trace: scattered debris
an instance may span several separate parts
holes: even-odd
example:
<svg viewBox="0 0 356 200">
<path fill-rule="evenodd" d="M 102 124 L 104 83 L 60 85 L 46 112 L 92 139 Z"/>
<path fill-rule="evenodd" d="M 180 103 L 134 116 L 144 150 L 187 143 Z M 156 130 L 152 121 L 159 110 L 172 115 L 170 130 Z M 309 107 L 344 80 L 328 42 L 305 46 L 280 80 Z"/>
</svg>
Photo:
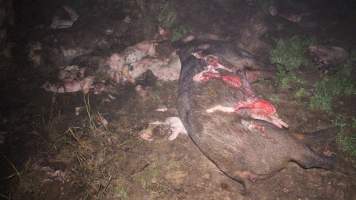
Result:
<svg viewBox="0 0 356 200">
<path fill-rule="evenodd" d="M 97 124 L 102 125 L 106 130 L 108 127 L 109 122 L 104 118 L 102 114 L 99 113 L 97 114 L 95 119 L 96 119 Z"/>
<path fill-rule="evenodd" d="M 78 116 L 79 116 L 81 111 L 85 109 L 84 108 L 83 106 L 77 106 L 79 107 L 75 107 L 75 115 Z"/>
</svg>

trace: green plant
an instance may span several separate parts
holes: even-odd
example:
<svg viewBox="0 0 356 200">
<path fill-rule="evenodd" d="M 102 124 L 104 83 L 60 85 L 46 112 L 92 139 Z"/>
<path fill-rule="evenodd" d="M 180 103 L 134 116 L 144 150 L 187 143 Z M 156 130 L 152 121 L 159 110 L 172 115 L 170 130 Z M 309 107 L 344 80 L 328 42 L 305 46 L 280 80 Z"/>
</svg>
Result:
<svg viewBox="0 0 356 200">
<path fill-rule="evenodd" d="M 346 118 L 345 117 L 341 115 L 337 115 L 334 120 L 332 120 L 333 125 L 339 129 L 342 130 L 346 128 L 347 124 Z"/>
<path fill-rule="evenodd" d="M 313 40 L 298 36 L 294 36 L 288 39 L 280 39 L 276 41 L 276 46 L 272 50 L 270 56 L 271 61 L 273 64 L 280 65 L 284 70 L 289 71 L 294 70 L 298 68 L 303 65 L 306 65 L 310 63 L 310 61 L 305 54 L 306 48 L 311 44 Z"/>
<path fill-rule="evenodd" d="M 295 96 L 297 98 L 302 98 L 307 96 L 308 94 L 308 92 L 304 89 L 306 88 L 300 88 L 296 91 Z"/>
<path fill-rule="evenodd" d="M 172 27 L 176 22 L 177 18 L 177 14 L 175 9 L 173 5 L 168 0 L 167 2 L 163 4 L 160 12 L 158 16 L 158 21 L 160 25 L 165 27 L 168 28 Z"/>
<path fill-rule="evenodd" d="M 188 26 L 180 24 L 177 21 L 177 13 L 172 3 L 168 1 L 162 6 L 162 7 L 160 12 L 158 16 L 158 20 L 159 24 L 161 27 L 169 29 L 171 32 L 171 41 L 176 41 L 180 39 L 189 32 L 190 32 L 190 28 Z"/>
<path fill-rule="evenodd" d="M 176 25 L 178 26 L 174 26 L 172 30 L 172 34 L 171 39 L 172 42 L 176 41 L 180 39 L 184 36 L 189 32 L 190 32 L 190 30 L 187 26 L 183 25 Z"/>
<path fill-rule="evenodd" d="M 333 125 L 338 128 L 338 132 L 336 137 L 336 141 L 341 150 L 351 155 L 352 156 L 356 156 L 356 134 L 355 130 L 356 126 L 356 118 L 351 118 L 351 120 L 347 120 L 346 116 L 339 115 L 338 114 L 334 120 L 332 120 Z M 351 123 L 349 122 L 352 121 Z"/>
<path fill-rule="evenodd" d="M 307 65 L 311 62 L 305 54 L 306 48 L 311 44 L 313 40 L 298 36 L 294 36 L 288 39 L 282 39 L 276 40 L 276 44 L 274 48 L 270 51 L 270 59 L 271 63 L 277 65 L 277 79 L 278 85 L 282 88 L 288 88 L 292 84 L 303 84 L 304 81 L 295 74 L 295 72 L 301 65 Z"/>
<path fill-rule="evenodd" d="M 280 103 L 280 97 L 275 94 L 272 94 L 268 99 L 272 101 L 272 102 L 277 104 Z"/>
<path fill-rule="evenodd" d="M 116 189 L 116 193 L 118 197 L 122 200 L 124 200 L 129 199 L 128 194 L 128 193 L 125 187 L 121 186 L 117 186 Z"/>
<path fill-rule="evenodd" d="M 291 72 L 289 72 L 284 69 L 280 66 L 277 66 L 277 75 L 276 73 L 277 82 L 279 86 L 280 87 L 284 89 L 288 88 L 292 85 L 290 84 L 304 84 L 304 82 L 301 78 L 297 77 L 295 73 Z"/>
<path fill-rule="evenodd" d="M 356 118 L 354 117 L 353 116 L 352 121 L 351 128 L 354 129 L 356 129 Z"/>
<path fill-rule="evenodd" d="M 342 132 L 339 132 L 337 135 L 336 141 L 339 146 L 339 148 L 340 146 L 342 151 L 346 152 L 352 156 L 356 156 L 356 135 L 355 133 L 350 135 L 348 135 Z"/>
<path fill-rule="evenodd" d="M 90 130 L 95 130 L 97 129 L 94 116 L 93 116 L 91 107 L 90 103 L 90 99 L 89 95 L 85 95 L 84 94 L 83 99 L 85 105 L 85 109 L 88 117 L 89 126 Z"/>
<path fill-rule="evenodd" d="M 332 101 L 334 97 L 344 95 L 348 96 L 356 94 L 356 86 L 351 76 L 352 75 L 351 70 L 352 72 L 352 66 L 349 61 L 348 63 L 344 64 L 342 68 L 339 72 L 334 75 L 325 77 L 320 81 L 316 83 L 313 97 L 310 100 L 310 107 L 313 109 L 318 109 L 329 112 L 332 111 Z"/>
</svg>

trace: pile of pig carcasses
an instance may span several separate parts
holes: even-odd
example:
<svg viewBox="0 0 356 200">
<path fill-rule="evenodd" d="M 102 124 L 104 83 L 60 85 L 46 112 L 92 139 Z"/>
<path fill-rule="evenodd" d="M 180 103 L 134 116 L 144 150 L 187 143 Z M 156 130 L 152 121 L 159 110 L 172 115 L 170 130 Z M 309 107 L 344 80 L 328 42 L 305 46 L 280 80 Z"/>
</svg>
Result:
<svg viewBox="0 0 356 200">
<path fill-rule="evenodd" d="M 249 54 L 225 42 L 218 42 L 214 41 L 199 45 L 187 46 L 180 49 L 179 55 L 182 63 L 182 68 L 179 82 L 178 107 L 179 115 L 191 138 L 201 151 L 207 157 L 225 174 L 231 178 L 242 183 L 246 191 L 251 182 L 266 178 L 286 167 L 289 162 L 295 162 L 304 168 L 319 168 L 330 169 L 333 164 L 332 159 L 318 154 L 314 152 L 291 135 L 286 128 L 279 128 L 269 123 L 259 120 L 255 120 L 241 115 L 218 112 L 212 114 L 205 111 L 216 104 L 230 106 L 244 99 L 244 93 L 239 90 L 226 86 L 222 81 L 209 81 L 205 83 L 198 83 L 193 81 L 193 77 L 204 69 L 205 63 L 191 54 L 194 52 L 201 51 L 218 56 L 231 63 L 231 65 L 241 69 L 241 59 L 249 60 L 253 59 Z M 260 129 L 249 129 L 247 125 L 252 122 L 258 126 L 263 127 L 263 135 Z"/>
</svg>

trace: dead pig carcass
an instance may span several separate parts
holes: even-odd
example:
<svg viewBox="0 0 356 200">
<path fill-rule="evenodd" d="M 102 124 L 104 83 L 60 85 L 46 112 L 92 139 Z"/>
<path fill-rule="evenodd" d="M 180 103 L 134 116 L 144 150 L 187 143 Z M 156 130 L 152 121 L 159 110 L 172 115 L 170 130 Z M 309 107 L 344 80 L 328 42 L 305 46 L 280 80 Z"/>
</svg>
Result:
<svg viewBox="0 0 356 200">
<path fill-rule="evenodd" d="M 152 40 L 146 40 L 148 41 L 143 41 L 127 48 L 123 51 L 119 53 L 114 53 L 107 59 L 106 63 L 109 67 L 107 71 L 112 80 L 118 83 L 127 81 L 131 82 L 135 82 L 135 78 L 136 79 L 149 70 L 156 76 L 158 80 L 167 81 L 171 81 L 178 80 L 181 66 L 179 58 L 174 51 L 172 51 L 166 55 L 163 56 L 158 53 L 159 42 Z"/>
<path fill-rule="evenodd" d="M 227 87 L 221 81 L 210 81 L 205 84 L 195 83 L 192 78 L 203 70 L 204 64 L 203 62 L 182 49 L 180 55 L 182 65 L 182 69 L 179 82 L 178 106 L 178 110 L 180 117 L 192 140 L 197 145 L 204 155 L 208 157 L 212 162 L 228 176 L 244 184 L 246 190 L 251 181 L 265 178 L 282 169 L 287 167 L 288 162 L 295 162 L 304 168 L 323 168 L 328 169 L 332 167 L 332 162 L 330 158 L 324 157 L 317 154 L 288 134 L 286 129 L 279 129 L 268 123 L 256 120 L 245 118 L 243 112 L 238 115 L 234 115 L 219 113 L 213 114 L 205 112 L 207 109 L 218 104 L 229 106 L 244 99 L 243 93 L 239 90 Z M 264 133 L 265 137 L 261 134 L 261 130 L 249 125 L 252 123 L 255 125 L 264 127 Z M 206 50 L 215 51 L 214 44 L 210 45 Z M 233 52 L 229 52 L 231 57 Z"/>
</svg>

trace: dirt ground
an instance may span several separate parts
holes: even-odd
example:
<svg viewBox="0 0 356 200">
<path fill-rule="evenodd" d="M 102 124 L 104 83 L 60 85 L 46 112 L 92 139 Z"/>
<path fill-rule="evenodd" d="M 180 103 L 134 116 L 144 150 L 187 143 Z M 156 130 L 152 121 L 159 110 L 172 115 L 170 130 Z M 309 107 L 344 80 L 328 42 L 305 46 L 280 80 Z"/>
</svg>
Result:
<svg viewBox="0 0 356 200">
<path fill-rule="evenodd" d="M 55 76 L 56 67 L 72 63 L 86 65 L 91 71 L 95 69 L 96 58 L 105 57 L 143 40 L 154 38 L 159 22 L 157 15 L 167 1 L 102 1 L 80 0 L 74 1 L 58 1 L 56 6 L 44 1 L 29 4 L 22 0 L 15 4 L 18 24 L 11 36 L 13 55 L 1 60 L 1 90 L 0 137 L 4 139 L 0 145 L 1 188 L 0 199 L 112 199 L 129 200 L 173 199 L 272 200 L 349 200 L 356 199 L 356 179 L 352 174 L 354 159 L 337 149 L 333 138 L 322 144 L 310 144 L 317 149 L 327 146 L 336 156 L 339 163 L 337 169 L 329 171 L 318 169 L 304 169 L 295 164 L 289 164 L 287 168 L 266 179 L 253 184 L 248 194 L 241 194 L 242 185 L 224 175 L 210 160 L 206 158 L 186 135 L 179 135 L 175 141 L 168 140 L 170 133 L 168 127 L 161 126 L 150 129 L 149 123 L 179 114 L 176 109 L 177 81 L 166 82 L 158 81 L 148 75 L 139 80 L 146 88 L 146 94 L 136 92 L 134 85 L 121 85 L 108 92 L 97 95 L 77 93 L 57 94 L 46 92 L 40 88 L 41 84 Z M 321 1 L 311 1 L 308 8 L 313 15 L 305 21 L 294 23 L 284 19 L 271 17 L 253 1 L 212 0 L 208 2 L 201 0 L 193 1 L 172 1 L 178 23 L 188 26 L 190 31 L 197 34 L 213 33 L 224 39 L 229 39 L 267 64 L 271 45 L 268 35 L 288 37 L 294 34 L 304 34 L 348 48 L 355 48 L 354 31 L 355 27 L 350 25 L 353 16 L 347 16 L 339 23 L 333 8 L 317 9 Z M 280 116 L 289 123 L 291 133 L 311 133 L 329 128 L 333 115 L 308 109 L 307 99 L 297 99 L 289 89 L 280 90 L 273 79 L 252 84 L 257 93 L 273 101 L 277 106 Z M 62 5 L 69 5 L 76 9 L 80 17 L 70 29 L 53 30 L 48 28 L 54 13 Z M 39 65 L 34 64 L 29 57 L 29 50 L 37 41 L 42 44 L 42 59 Z M 311 87 L 318 78 L 318 73 L 312 70 L 300 71 Z M 58 51 L 66 48 L 75 50 L 75 59 L 67 60 L 59 55 Z M 349 100 L 340 109 L 354 115 L 355 101 Z M 152 141 L 143 140 L 139 135 L 144 131 L 152 131 Z M 169 109 L 165 112 L 159 112 L 155 109 L 165 106 Z M 122 21 L 130 17 L 129 24 Z M 113 30 L 114 34 L 106 34 L 108 30 Z M 325 131 L 325 135 L 336 134 Z"/>
</svg>

